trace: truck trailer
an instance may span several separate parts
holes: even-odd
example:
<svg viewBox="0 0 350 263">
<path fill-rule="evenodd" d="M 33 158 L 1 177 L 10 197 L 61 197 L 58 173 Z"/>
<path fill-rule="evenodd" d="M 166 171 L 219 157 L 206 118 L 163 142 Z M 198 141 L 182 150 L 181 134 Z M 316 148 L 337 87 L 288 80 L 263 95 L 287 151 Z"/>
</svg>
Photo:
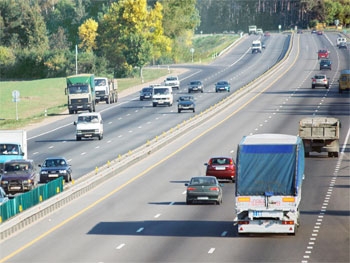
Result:
<svg viewBox="0 0 350 263">
<path fill-rule="evenodd" d="M 305 153 L 305 157 L 309 157 L 309 152 L 316 152 L 320 153 L 323 152 L 327 152 L 329 157 L 338 157 L 339 153 L 339 139 L 340 123 L 339 119 L 332 117 L 308 117 L 300 120 L 299 125 L 299 135 L 303 141 Z"/>
<path fill-rule="evenodd" d="M 67 88 L 66 86 L 65 93 L 67 95 L 68 103 L 67 101 L 68 106 L 69 114 L 77 113 L 79 111 L 84 111 L 95 112 L 95 106 L 96 96 L 95 91 L 94 74 L 77 74 L 79 75 L 70 76 L 66 78 Z"/>
<path fill-rule="evenodd" d="M 236 217 L 234 221 L 238 228 L 238 233 L 280 233 L 295 234 L 299 223 L 299 207 L 301 199 L 301 194 L 302 182 L 304 178 L 304 151 L 302 139 L 298 136 L 279 134 L 257 134 L 255 135 L 244 136 L 238 146 L 236 163 L 237 167 L 235 197 L 235 205 Z"/>
<path fill-rule="evenodd" d="M 25 130 L 0 130 L 0 169 L 3 169 L 3 166 L 6 161 L 8 161 L 16 159 L 27 159 L 27 134 Z"/>
</svg>

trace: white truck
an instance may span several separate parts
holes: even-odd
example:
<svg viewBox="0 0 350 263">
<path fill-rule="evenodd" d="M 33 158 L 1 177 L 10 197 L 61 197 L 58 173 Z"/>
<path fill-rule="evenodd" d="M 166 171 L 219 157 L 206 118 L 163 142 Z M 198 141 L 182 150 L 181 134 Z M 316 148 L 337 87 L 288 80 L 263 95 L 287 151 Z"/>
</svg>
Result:
<svg viewBox="0 0 350 263">
<path fill-rule="evenodd" d="M 299 206 L 301 199 L 302 182 L 304 178 L 304 169 L 305 161 L 303 143 L 300 137 L 292 135 L 280 134 L 256 134 L 243 137 L 238 146 L 236 163 L 237 167 L 235 194 L 235 203 L 236 217 L 234 221 L 238 228 L 238 234 L 251 233 L 278 233 L 295 234 L 300 221 Z"/>
<path fill-rule="evenodd" d="M 153 107 L 156 107 L 160 105 L 165 105 L 169 106 L 169 107 L 173 105 L 173 94 L 172 87 L 168 86 L 155 86 L 154 88 L 153 86 L 152 97 L 152 103 Z"/>
<path fill-rule="evenodd" d="M 17 159 L 27 159 L 27 134 L 25 130 L 0 130 L 0 169 L 2 169 L 5 162 L 10 160 Z"/>
<path fill-rule="evenodd" d="M 249 35 L 253 34 L 257 34 L 257 26 L 255 25 L 250 25 L 248 28 L 248 33 Z"/>
<path fill-rule="evenodd" d="M 169 86 L 175 89 L 179 90 L 180 85 L 180 81 L 178 77 L 179 76 L 168 76 L 164 81 L 164 85 L 167 86 Z"/>
<path fill-rule="evenodd" d="M 117 102 L 118 98 L 117 87 L 117 82 L 113 80 L 109 79 L 105 77 L 95 77 L 94 80 L 95 84 L 96 102 L 97 103 L 101 101 L 105 101 L 108 105 L 109 104 Z"/>
<path fill-rule="evenodd" d="M 82 113 L 78 115 L 78 119 L 73 123 L 76 127 L 76 140 L 79 141 L 83 138 L 92 138 L 97 137 L 99 140 L 103 139 L 103 134 L 104 130 L 103 127 L 103 121 L 101 116 L 99 112 L 95 112 L 93 113 Z"/>
<path fill-rule="evenodd" d="M 300 120 L 299 125 L 299 135 L 302 139 L 304 144 L 305 153 L 305 157 L 309 157 L 309 152 L 316 152 L 320 153 L 323 152 L 327 152 L 329 157 L 338 157 L 339 153 L 339 143 L 340 127 L 340 123 L 339 119 L 332 117 L 324 117 L 321 116 L 317 117 L 307 117 Z"/>
<path fill-rule="evenodd" d="M 251 46 L 252 53 L 261 53 L 262 51 L 262 44 L 260 40 L 254 40 L 252 43 L 252 48 Z"/>
</svg>

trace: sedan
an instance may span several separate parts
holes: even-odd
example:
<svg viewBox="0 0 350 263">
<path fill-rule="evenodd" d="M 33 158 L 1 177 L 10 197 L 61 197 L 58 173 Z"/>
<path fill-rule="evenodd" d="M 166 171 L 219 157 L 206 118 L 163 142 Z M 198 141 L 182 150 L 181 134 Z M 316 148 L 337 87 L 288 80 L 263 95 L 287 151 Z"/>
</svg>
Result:
<svg viewBox="0 0 350 263">
<path fill-rule="evenodd" d="M 204 89 L 203 91 L 203 83 L 201 81 L 197 80 L 196 81 L 192 81 L 189 83 L 188 92 L 188 93 L 195 92 L 199 92 L 203 93 Z"/>
<path fill-rule="evenodd" d="M 220 81 L 216 83 L 215 86 L 215 92 L 219 92 L 223 91 L 230 92 L 230 83 L 227 81 Z"/>
<path fill-rule="evenodd" d="M 185 186 L 187 186 L 186 197 L 186 204 L 191 204 L 195 202 L 202 203 L 212 203 L 221 204 L 223 199 L 222 194 L 222 190 L 221 186 L 216 178 L 212 176 L 199 176 L 197 177 L 192 177 L 189 183 L 186 183 Z"/>
<path fill-rule="evenodd" d="M 144 87 L 140 92 L 140 99 L 141 101 L 146 99 L 150 99 L 148 100 L 152 99 L 153 87 Z"/>
<path fill-rule="evenodd" d="M 204 164 L 207 168 L 206 169 L 206 175 L 209 176 L 213 176 L 220 180 L 225 180 L 234 182 L 235 181 L 236 173 L 236 166 L 234 161 L 232 157 L 213 157 L 211 158 L 210 158 L 209 162 Z"/>
<path fill-rule="evenodd" d="M 320 70 L 327 69 L 331 70 L 332 68 L 332 66 L 331 68 L 332 64 L 331 60 L 327 59 L 322 59 L 320 62 Z"/>
<path fill-rule="evenodd" d="M 40 174 L 40 183 L 45 183 L 53 180 L 58 178 L 59 177 L 63 177 L 65 181 L 66 182 L 70 182 L 72 179 L 72 174 L 71 165 L 69 165 L 66 159 L 62 157 L 49 157 L 51 158 L 46 158 L 42 165 L 38 166 L 41 167 Z"/>
<path fill-rule="evenodd" d="M 194 112 L 195 112 L 195 104 L 194 100 L 195 100 L 193 96 L 180 96 L 178 100 L 177 99 L 178 105 L 178 113 L 181 113 L 181 111 L 186 110 L 190 110 Z"/>
</svg>

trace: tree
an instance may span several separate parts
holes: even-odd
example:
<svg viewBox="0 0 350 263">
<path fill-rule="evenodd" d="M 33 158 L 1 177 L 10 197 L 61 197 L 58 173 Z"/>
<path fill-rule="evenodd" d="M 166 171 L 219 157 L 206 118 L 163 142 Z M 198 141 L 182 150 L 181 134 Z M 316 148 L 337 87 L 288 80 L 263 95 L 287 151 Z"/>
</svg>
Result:
<svg viewBox="0 0 350 263">
<path fill-rule="evenodd" d="M 79 36 L 82 41 L 79 45 L 80 48 L 84 48 L 87 52 L 91 52 L 92 50 L 97 48 L 96 39 L 97 35 L 98 23 L 94 20 L 90 18 L 91 19 L 86 20 L 79 28 Z"/>
</svg>

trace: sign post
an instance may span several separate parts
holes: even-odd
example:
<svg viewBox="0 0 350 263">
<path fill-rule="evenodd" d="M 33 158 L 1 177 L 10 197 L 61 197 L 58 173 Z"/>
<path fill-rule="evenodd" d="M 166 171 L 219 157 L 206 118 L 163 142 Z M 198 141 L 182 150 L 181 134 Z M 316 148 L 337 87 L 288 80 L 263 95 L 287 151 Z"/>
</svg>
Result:
<svg viewBox="0 0 350 263">
<path fill-rule="evenodd" d="M 192 55 L 192 64 L 193 62 L 193 58 L 194 48 L 191 48 L 190 51 Z"/>
<path fill-rule="evenodd" d="M 21 101 L 20 100 L 20 92 L 16 90 L 12 91 L 12 99 L 13 97 L 12 101 L 16 103 L 16 119 L 18 122 L 18 111 L 17 102 Z"/>
</svg>

